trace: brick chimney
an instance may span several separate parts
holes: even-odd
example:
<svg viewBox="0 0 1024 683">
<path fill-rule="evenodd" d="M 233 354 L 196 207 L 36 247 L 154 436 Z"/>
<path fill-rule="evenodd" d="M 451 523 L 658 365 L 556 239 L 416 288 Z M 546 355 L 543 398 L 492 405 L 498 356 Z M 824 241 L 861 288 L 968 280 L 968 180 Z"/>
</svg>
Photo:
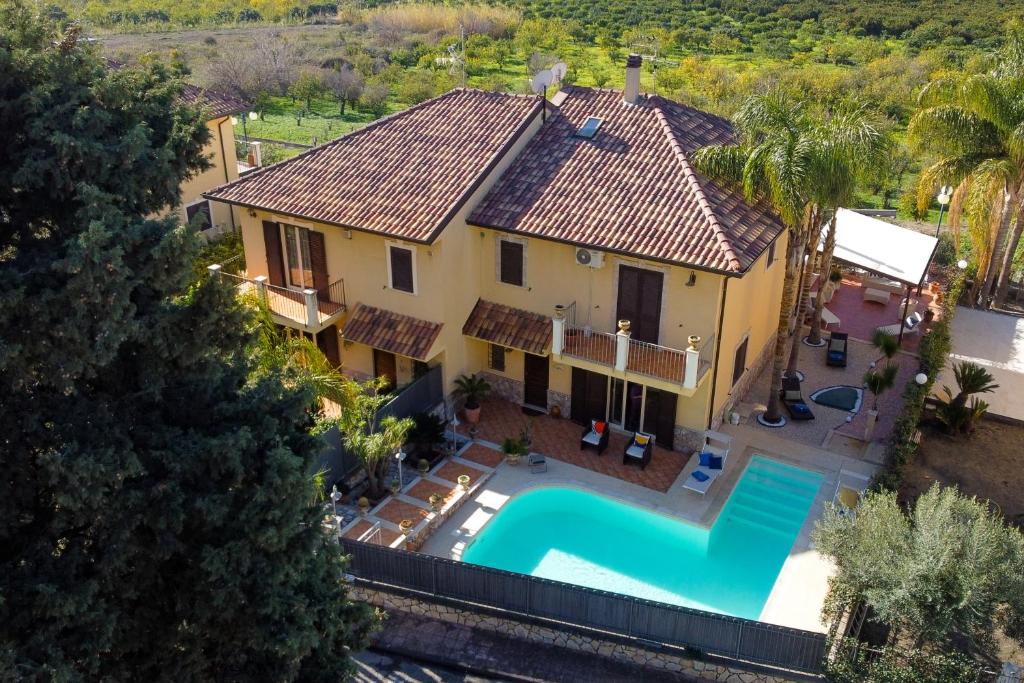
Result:
<svg viewBox="0 0 1024 683">
<path fill-rule="evenodd" d="M 642 62 L 641 56 L 636 54 L 631 54 L 627 56 L 626 65 L 625 86 L 623 92 L 623 98 L 626 103 L 631 104 L 636 104 L 638 100 L 640 88 L 640 70 Z"/>
</svg>

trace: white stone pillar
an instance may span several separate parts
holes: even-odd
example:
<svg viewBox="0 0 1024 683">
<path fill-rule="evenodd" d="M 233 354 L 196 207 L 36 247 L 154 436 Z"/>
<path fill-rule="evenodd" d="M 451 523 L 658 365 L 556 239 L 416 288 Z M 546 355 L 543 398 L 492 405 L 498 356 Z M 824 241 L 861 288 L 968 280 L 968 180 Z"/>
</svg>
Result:
<svg viewBox="0 0 1024 683">
<path fill-rule="evenodd" d="M 311 328 L 315 328 L 319 325 L 318 316 L 318 310 L 317 291 L 312 289 L 305 289 L 303 292 L 305 298 L 307 314 L 307 325 Z"/>
<path fill-rule="evenodd" d="M 221 271 L 222 266 L 219 264 L 212 264 L 207 267 L 208 273 L 211 276 L 219 276 Z"/>
<path fill-rule="evenodd" d="M 266 283 L 269 277 L 260 275 L 256 277 L 254 281 L 256 289 L 256 292 L 261 301 L 265 304 L 267 303 L 267 298 Z"/>
<path fill-rule="evenodd" d="M 630 332 L 630 320 L 619 320 L 618 323 L 619 330 L 616 335 L 616 348 L 615 369 L 620 372 L 625 372 L 627 367 L 628 359 Z"/>
<path fill-rule="evenodd" d="M 688 337 L 688 347 L 685 351 L 685 361 L 683 383 L 684 388 L 692 389 L 696 387 L 698 378 L 700 350 L 697 347 L 701 340 L 700 336 L 692 335 Z"/>
<path fill-rule="evenodd" d="M 564 306 L 560 304 L 555 306 L 555 311 L 552 317 L 552 355 L 561 357 L 563 348 L 565 324 L 564 313 Z"/>
</svg>

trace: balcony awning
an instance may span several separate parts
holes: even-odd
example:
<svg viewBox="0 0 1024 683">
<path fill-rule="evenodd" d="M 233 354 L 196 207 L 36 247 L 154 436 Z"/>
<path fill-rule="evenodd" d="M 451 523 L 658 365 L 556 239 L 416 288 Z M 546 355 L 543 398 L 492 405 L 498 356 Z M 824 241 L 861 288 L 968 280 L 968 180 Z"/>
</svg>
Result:
<svg viewBox="0 0 1024 683">
<path fill-rule="evenodd" d="M 917 286 L 922 283 L 938 242 L 936 238 L 858 213 L 852 210 L 840 208 L 837 213 L 834 259 L 898 281 L 906 285 Z"/>
<path fill-rule="evenodd" d="M 418 360 L 424 361 L 429 360 L 428 353 L 439 335 L 443 324 L 427 321 L 410 316 L 359 304 L 345 324 L 341 334 L 344 340 L 361 344 Z"/>
<path fill-rule="evenodd" d="M 538 355 L 546 354 L 551 345 L 552 326 L 550 317 L 505 305 L 479 299 L 463 326 L 464 335 L 505 347 L 514 348 Z"/>
</svg>

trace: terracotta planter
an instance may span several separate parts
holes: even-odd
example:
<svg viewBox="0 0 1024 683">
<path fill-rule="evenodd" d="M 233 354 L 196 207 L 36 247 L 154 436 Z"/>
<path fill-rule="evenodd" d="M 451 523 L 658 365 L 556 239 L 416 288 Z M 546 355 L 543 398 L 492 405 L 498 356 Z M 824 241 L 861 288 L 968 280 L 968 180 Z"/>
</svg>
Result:
<svg viewBox="0 0 1024 683">
<path fill-rule="evenodd" d="M 458 478 L 458 485 L 464 490 L 468 490 L 470 483 L 470 477 L 467 475 L 460 475 Z"/>
<path fill-rule="evenodd" d="M 468 407 L 464 409 L 466 419 L 468 423 L 473 424 L 477 424 L 479 420 L 481 412 L 481 407 L 477 406 L 479 407 L 473 408 L 468 408 Z"/>
<path fill-rule="evenodd" d="M 521 457 L 518 453 L 514 454 L 506 454 L 506 458 L 507 462 L 511 465 L 517 465 Z"/>
<path fill-rule="evenodd" d="M 403 534 L 408 534 L 411 530 L 413 526 L 413 520 L 404 519 L 399 522 L 399 527 Z"/>
<path fill-rule="evenodd" d="M 428 501 L 432 511 L 438 511 L 443 503 L 443 498 L 438 494 L 432 494 Z"/>
</svg>

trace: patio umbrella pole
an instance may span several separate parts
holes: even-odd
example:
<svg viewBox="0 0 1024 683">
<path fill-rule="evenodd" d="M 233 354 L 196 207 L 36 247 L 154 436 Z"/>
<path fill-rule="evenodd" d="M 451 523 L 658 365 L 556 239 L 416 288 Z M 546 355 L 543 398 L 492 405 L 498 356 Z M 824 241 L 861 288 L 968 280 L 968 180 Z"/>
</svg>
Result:
<svg viewBox="0 0 1024 683">
<path fill-rule="evenodd" d="M 904 321 L 906 320 L 910 301 L 912 293 L 912 289 L 911 285 L 907 285 L 903 311 L 902 316 L 899 322 L 900 328 L 898 339 L 898 346 L 901 346 L 904 333 Z"/>
</svg>

